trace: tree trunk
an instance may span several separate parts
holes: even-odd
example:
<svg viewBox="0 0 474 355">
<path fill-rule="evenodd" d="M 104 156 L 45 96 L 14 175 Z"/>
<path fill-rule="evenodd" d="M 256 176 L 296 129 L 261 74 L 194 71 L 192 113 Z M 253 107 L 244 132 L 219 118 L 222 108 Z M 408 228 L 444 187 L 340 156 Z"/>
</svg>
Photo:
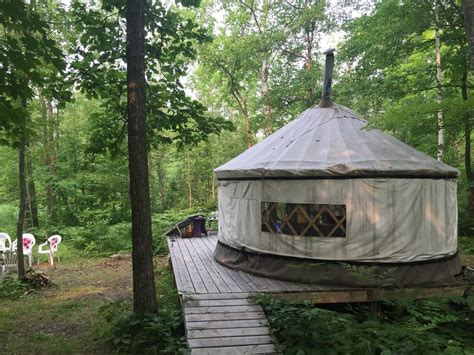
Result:
<svg viewBox="0 0 474 355">
<path fill-rule="evenodd" d="M 43 139 L 44 155 L 43 159 L 47 169 L 47 176 L 45 189 L 46 195 L 46 209 L 47 213 L 48 221 L 52 222 L 54 213 L 53 204 L 54 197 L 53 182 L 54 171 L 53 164 L 53 157 L 54 155 L 51 134 L 52 129 L 51 127 L 51 123 L 53 115 L 53 108 L 51 103 L 47 98 L 42 97 L 40 99 L 42 111 L 43 123 Z"/>
<path fill-rule="evenodd" d="M 263 101 L 264 128 L 264 135 L 269 137 L 273 130 L 271 120 L 271 109 L 269 101 L 269 63 L 267 59 L 270 53 L 268 49 L 265 49 L 265 54 L 267 58 L 263 59 L 261 66 L 260 74 L 261 82 L 261 89 Z M 268 31 L 267 27 L 268 17 L 270 9 L 269 4 L 269 0 L 263 0 L 262 9 L 262 13 L 260 21 L 260 29 L 262 34 Z"/>
<path fill-rule="evenodd" d="M 160 150 L 158 153 L 158 159 L 159 159 L 157 168 L 158 168 L 157 174 L 159 187 L 159 192 L 161 204 L 164 205 L 166 199 L 165 178 L 165 150 L 161 147 L 160 146 Z"/>
<path fill-rule="evenodd" d="M 146 121 L 145 62 L 144 58 L 145 50 L 145 39 L 144 12 L 145 0 L 127 0 L 127 7 L 126 23 L 127 31 L 127 82 L 128 92 L 127 101 L 128 123 L 128 142 L 130 185 L 130 195 L 132 215 L 132 253 L 133 275 L 133 311 L 139 315 L 152 314 L 157 312 L 157 304 L 154 277 L 150 200 L 149 189 Z"/>
<path fill-rule="evenodd" d="M 269 72 L 269 66 L 267 60 L 263 60 L 260 73 L 261 81 L 261 87 L 263 102 L 264 126 L 264 132 L 265 136 L 269 136 L 272 132 L 271 115 L 271 108 L 269 102 L 269 84 L 268 80 Z"/>
<path fill-rule="evenodd" d="M 313 65 L 312 51 L 313 47 L 313 32 L 312 32 L 308 30 L 306 34 L 306 40 L 307 48 L 306 61 L 305 66 L 308 73 L 308 77 L 311 77 L 311 72 Z M 307 106 L 308 108 L 313 106 L 314 98 L 312 86 L 312 83 L 308 83 L 307 94 L 307 100 L 306 98 Z"/>
<path fill-rule="evenodd" d="M 215 153 L 213 148 L 214 146 L 213 142 L 212 141 L 210 145 L 211 161 L 211 196 L 213 204 L 215 204 L 216 200 L 216 179 L 214 171 L 215 167 Z"/>
<path fill-rule="evenodd" d="M 244 96 L 241 101 L 242 101 L 242 112 L 244 119 L 246 132 L 247 142 L 248 148 L 252 147 L 253 143 L 252 130 L 251 131 L 250 121 L 247 104 L 247 100 Z"/>
<path fill-rule="evenodd" d="M 467 186 L 468 198 L 468 214 L 470 218 L 474 218 L 474 176 L 472 167 L 471 156 L 471 131 L 472 129 L 470 121 L 470 112 L 466 112 L 464 115 L 465 146 L 465 165 L 466 175 L 468 187 Z M 467 67 L 463 74 L 461 84 L 463 102 L 468 100 L 467 81 Z"/>
<path fill-rule="evenodd" d="M 26 139 L 24 131 L 22 135 L 19 148 L 19 182 L 20 196 L 19 211 L 17 223 L 17 229 L 16 233 L 17 237 L 17 245 L 18 267 L 18 279 L 22 281 L 25 277 L 24 256 L 22 238 L 24 226 L 26 205 L 26 186 L 25 165 L 25 161 Z M 23 106 L 27 106 L 25 102 Z"/>
<path fill-rule="evenodd" d="M 306 59 L 305 66 L 308 74 L 308 78 L 311 78 L 311 73 L 313 66 L 313 59 L 312 55 L 314 43 L 314 38 L 315 22 L 312 18 L 305 28 L 306 50 Z M 308 108 L 313 106 L 314 101 L 313 84 L 310 79 L 308 83 L 307 92 L 307 96 L 306 100 Z M 304 7 L 305 11 L 309 11 L 310 5 L 310 0 L 305 0 Z"/>
<path fill-rule="evenodd" d="M 193 201 L 192 186 L 191 164 L 190 152 L 186 152 L 185 154 L 186 174 L 186 182 L 188 190 L 188 208 L 192 208 Z"/>
<path fill-rule="evenodd" d="M 463 10 L 465 27 L 468 45 L 469 49 L 470 69 L 474 74 L 474 0 L 462 0 L 462 6 Z"/>
<path fill-rule="evenodd" d="M 26 165 L 26 169 L 28 185 L 28 205 L 31 218 L 31 225 L 36 228 L 39 227 L 38 212 L 37 202 L 36 189 L 33 175 L 32 158 L 27 145 Z"/>
<path fill-rule="evenodd" d="M 442 77 L 441 54 L 440 25 L 439 14 L 439 5 L 437 2 L 435 12 L 435 35 L 436 57 L 436 99 L 438 104 L 442 104 Z M 437 158 L 439 161 L 443 161 L 445 139 L 444 136 L 445 131 L 444 126 L 444 122 L 443 113 L 441 109 L 437 112 L 438 136 Z"/>
</svg>

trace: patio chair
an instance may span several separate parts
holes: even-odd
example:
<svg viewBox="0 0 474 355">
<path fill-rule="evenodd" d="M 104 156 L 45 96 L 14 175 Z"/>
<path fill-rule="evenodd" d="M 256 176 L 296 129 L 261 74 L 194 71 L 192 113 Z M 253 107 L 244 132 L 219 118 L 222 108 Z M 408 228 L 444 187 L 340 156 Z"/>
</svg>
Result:
<svg viewBox="0 0 474 355">
<path fill-rule="evenodd" d="M 28 233 L 24 233 L 22 236 L 23 246 L 23 252 L 24 256 L 28 256 L 28 262 L 30 269 L 32 266 L 33 254 L 33 246 L 35 245 L 36 241 L 36 240 L 33 234 Z M 12 251 L 16 251 L 17 249 L 17 240 L 15 240 L 12 244 Z"/>
<path fill-rule="evenodd" d="M 17 271 L 18 269 L 18 261 L 16 252 L 14 252 L 10 250 L 6 250 L 4 253 L 0 254 L 1 275 L 4 276 L 7 271 Z"/>
<path fill-rule="evenodd" d="M 207 219 L 208 223 L 208 229 L 211 230 L 217 230 L 218 228 L 218 213 L 219 212 L 215 211 L 211 213 Z M 212 224 L 215 223 L 215 229 L 212 228 Z"/>
<path fill-rule="evenodd" d="M 59 260 L 58 246 L 61 242 L 62 238 L 60 235 L 54 235 L 50 237 L 49 237 L 46 242 L 39 245 L 38 248 L 38 265 L 39 263 L 39 256 L 42 254 L 48 254 L 48 260 L 51 265 L 54 265 L 54 254 L 57 253 L 58 257 L 58 262 Z"/>
<path fill-rule="evenodd" d="M 0 235 L 0 253 L 4 252 L 8 250 L 11 250 L 12 244 L 12 242 L 10 236 L 6 233 L 1 232 Z"/>
</svg>

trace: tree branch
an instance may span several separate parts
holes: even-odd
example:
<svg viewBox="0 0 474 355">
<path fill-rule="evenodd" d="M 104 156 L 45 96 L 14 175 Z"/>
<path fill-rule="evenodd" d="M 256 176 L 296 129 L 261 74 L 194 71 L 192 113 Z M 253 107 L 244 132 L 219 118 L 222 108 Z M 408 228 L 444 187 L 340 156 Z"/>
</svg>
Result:
<svg viewBox="0 0 474 355">
<path fill-rule="evenodd" d="M 255 23 L 258 29 L 259 33 L 263 33 L 263 32 L 258 21 L 257 15 L 256 14 L 253 8 L 244 1 L 243 0 L 239 0 L 240 3 L 244 6 L 248 8 L 252 15 Z"/>
</svg>

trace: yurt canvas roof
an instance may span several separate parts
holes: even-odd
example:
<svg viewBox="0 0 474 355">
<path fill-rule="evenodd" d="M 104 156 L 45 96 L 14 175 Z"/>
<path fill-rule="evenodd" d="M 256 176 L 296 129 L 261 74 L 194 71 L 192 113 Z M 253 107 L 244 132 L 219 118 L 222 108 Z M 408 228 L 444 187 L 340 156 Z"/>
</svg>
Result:
<svg viewBox="0 0 474 355">
<path fill-rule="evenodd" d="M 324 108 L 316 107 L 305 110 L 300 116 L 265 139 L 215 170 L 218 179 L 248 179 L 275 178 L 362 177 L 429 178 L 455 178 L 458 174 L 457 170 L 422 153 L 380 130 L 365 128 L 369 122 L 357 116 L 352 110 L 340 105 Z"/>
</svg>

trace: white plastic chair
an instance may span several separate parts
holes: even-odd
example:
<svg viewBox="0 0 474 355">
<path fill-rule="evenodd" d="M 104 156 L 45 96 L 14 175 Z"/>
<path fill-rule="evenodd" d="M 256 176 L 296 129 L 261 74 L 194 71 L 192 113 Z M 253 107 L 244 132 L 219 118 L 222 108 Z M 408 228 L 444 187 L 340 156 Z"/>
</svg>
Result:
<svg viewBox="0 0 474 355">
<path fill-rule="evenodd" d="M 28 256 L 28 261 L 30 269 L 32 267 L 32 263 L 33 255 L 32 256 L 33 250 L 33 246 L 35 245 L 36 241 L 36 240 L 33 234 L 28 233 L 24 233 L 22 236 L 23 246 L 23 252 L 24 256 Z M 17 240 L 15 240 L 12 244 L 12 251 L 16 251 L 17 249 Z"/>
<path fill-rule="evenodd" d="M 7 251 L 7 250 L 11 250 L 12 246 L 12 242 L 10 236 L 6 233 L 1 232 L 0 235 L 0 253 L 3 253 Z"/>
<path fill-rule="evenodd" d="M 50 237 L 49 237 L 45 243 L 39 245 L 38 248 L 38 264 L 39 262 L 39 255 L 42 254 L 48 254 L 48 260 L 51 265 L 54 265 L 54 254 L 57 253 L 58 255 L 58 262 L 59 260 L 58 245 L 60 244 L 62 239 L 60 235 L 54 235 Z"/>
<path fill-rule="evenodd" d="M 17 254 L 11 250 L 7 250 L 2 254 L 0 255 L 1 273 L 2 277 L 4 276 L 7 271 L 17 271 L 18 269 Z"/>
<path fill-rule="evenodd" d="M 213 211 L 215 212 L 210 213 L 209 217 L 207 218 L 208 224 L 208 228 L 210 231 L 213 230 L 212 227 L 212 223 L 215 222 L 216 224 L 216 229 L 217 231 L 218 223 L 218 211 Z"/>
</svg>

